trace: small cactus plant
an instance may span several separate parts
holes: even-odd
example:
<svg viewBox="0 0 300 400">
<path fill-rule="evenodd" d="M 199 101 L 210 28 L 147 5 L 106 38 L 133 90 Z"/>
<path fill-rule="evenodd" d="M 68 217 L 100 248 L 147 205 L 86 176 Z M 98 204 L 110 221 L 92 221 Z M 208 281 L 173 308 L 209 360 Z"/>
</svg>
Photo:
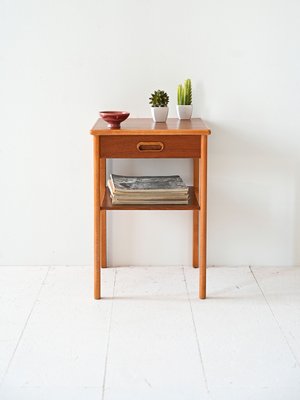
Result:
<svg viewBox="0 0 300 400">
<path fill-rule="evenodd" d="M 184 85 L 180 84 L 178 85 L 177 96 L 177 101 L 178 105 L 191 105 L 192 103 L 192 90 L 191 79 L 187 79 L 184 81 Z"/>
<path fill-rule="evenodd" d="M 169 102 L 169 97 L 167 93 L 165 91 L 161 90 L 157 90 L 152 93 L 150 98 L 148 99 L 150 100 L 149 102 L 152 108 L 153 107 L 167 107 L 167 106 Z"/>
</svg>

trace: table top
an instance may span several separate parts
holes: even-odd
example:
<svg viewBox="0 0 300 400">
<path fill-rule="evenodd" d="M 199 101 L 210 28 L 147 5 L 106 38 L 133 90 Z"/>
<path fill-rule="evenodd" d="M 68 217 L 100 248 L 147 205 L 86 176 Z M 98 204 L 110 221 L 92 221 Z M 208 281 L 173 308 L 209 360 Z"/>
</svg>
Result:
<svg viewBox="0 0 300 400">
<path fill-rule="evenodd" d="M 98 135 L 102 136 L 109 135 L 118 135 L 122 134 L 131 135 L 187 135 L 208 135 L 211 133 L 201 118 L 193 118 L 189 120 L 180 120 L 176 118 L 168 118 L 165 123 L 156 123 L 150 118 L 129 118 L 121 123 L 121 129 L 109 129 L 106 122 L 103 119 L 99 118 L 93 127 L 90 132 L 93 135 Z"/>
</svg>

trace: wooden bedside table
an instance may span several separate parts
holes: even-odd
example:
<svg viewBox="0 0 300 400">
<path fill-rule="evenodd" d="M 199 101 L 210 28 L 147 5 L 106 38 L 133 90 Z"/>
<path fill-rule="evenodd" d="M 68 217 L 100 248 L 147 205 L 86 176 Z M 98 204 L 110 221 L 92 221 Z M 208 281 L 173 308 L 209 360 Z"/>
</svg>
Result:
<svg viewBox="0 0 300 400">
<path fill-rule="evenodd" d="M 99 118 L 91 131 L 94 142 L 94 295 L 95 299 L 101 299 L 101 267 L 106 267 L 106 211 L 113 210 L 193 210 L 193 267 L 199 267 L 199 225 L 200 227 L 200 270 L 199 297 L 204 300 L 206 296 L 206 241 L 207 197 L 207 136 L 211 133 L 200 118 L 188 120 L 168 119 L 166 123 L 154 123 L 151 118 L 141 119 L 130 118 L 121 124 L 121 129 L 117 130 L 108 129 L 105 121 Z M 106 158 L 192 158 L 194 166 L 193 180 L 194 184 L 189 188 L 190 198 L 188 205 L 112 205 L 108 190 L 106 186 Z M 180 174 L 180 170 L 175 172 Z"/>
</svg>

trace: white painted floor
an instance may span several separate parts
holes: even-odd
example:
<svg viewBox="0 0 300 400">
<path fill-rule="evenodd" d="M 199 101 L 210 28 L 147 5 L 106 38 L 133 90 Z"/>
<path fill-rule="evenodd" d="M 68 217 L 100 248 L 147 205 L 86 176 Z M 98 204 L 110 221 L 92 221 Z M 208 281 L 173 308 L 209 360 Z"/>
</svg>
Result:
<svg viewBox="0 0 300 400">
<path fill-rule="evenodd" d="M 93 272 L 91 267 L 0 267 L 0 400 L 174 400 L 295 400 L 300 398 L 300 268 L 288 268 L 212 267 L 208 269 L 208 297 L 205 301 L 198 300 L 198 271 L 190 267 L 124 267 L 103 269 L 103 300 L 93 301 Z"/>
</svg>

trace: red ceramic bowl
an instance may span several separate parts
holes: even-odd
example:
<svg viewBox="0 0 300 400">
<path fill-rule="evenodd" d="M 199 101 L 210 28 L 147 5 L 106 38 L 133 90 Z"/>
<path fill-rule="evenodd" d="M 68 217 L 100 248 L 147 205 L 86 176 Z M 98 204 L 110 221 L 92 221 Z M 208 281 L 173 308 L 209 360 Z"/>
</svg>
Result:
<svg viewBox="0 0 300 400">
<path fill-rule="evenodd" d="M 99 113 L 102 118 L 103 119 L 108 123 L 108 127 L 111 129 L 120 129 L 120 123 L 127 119 L 129 117 L 130 113 L 122 111 L 100 111 Z"/>
</svg>

